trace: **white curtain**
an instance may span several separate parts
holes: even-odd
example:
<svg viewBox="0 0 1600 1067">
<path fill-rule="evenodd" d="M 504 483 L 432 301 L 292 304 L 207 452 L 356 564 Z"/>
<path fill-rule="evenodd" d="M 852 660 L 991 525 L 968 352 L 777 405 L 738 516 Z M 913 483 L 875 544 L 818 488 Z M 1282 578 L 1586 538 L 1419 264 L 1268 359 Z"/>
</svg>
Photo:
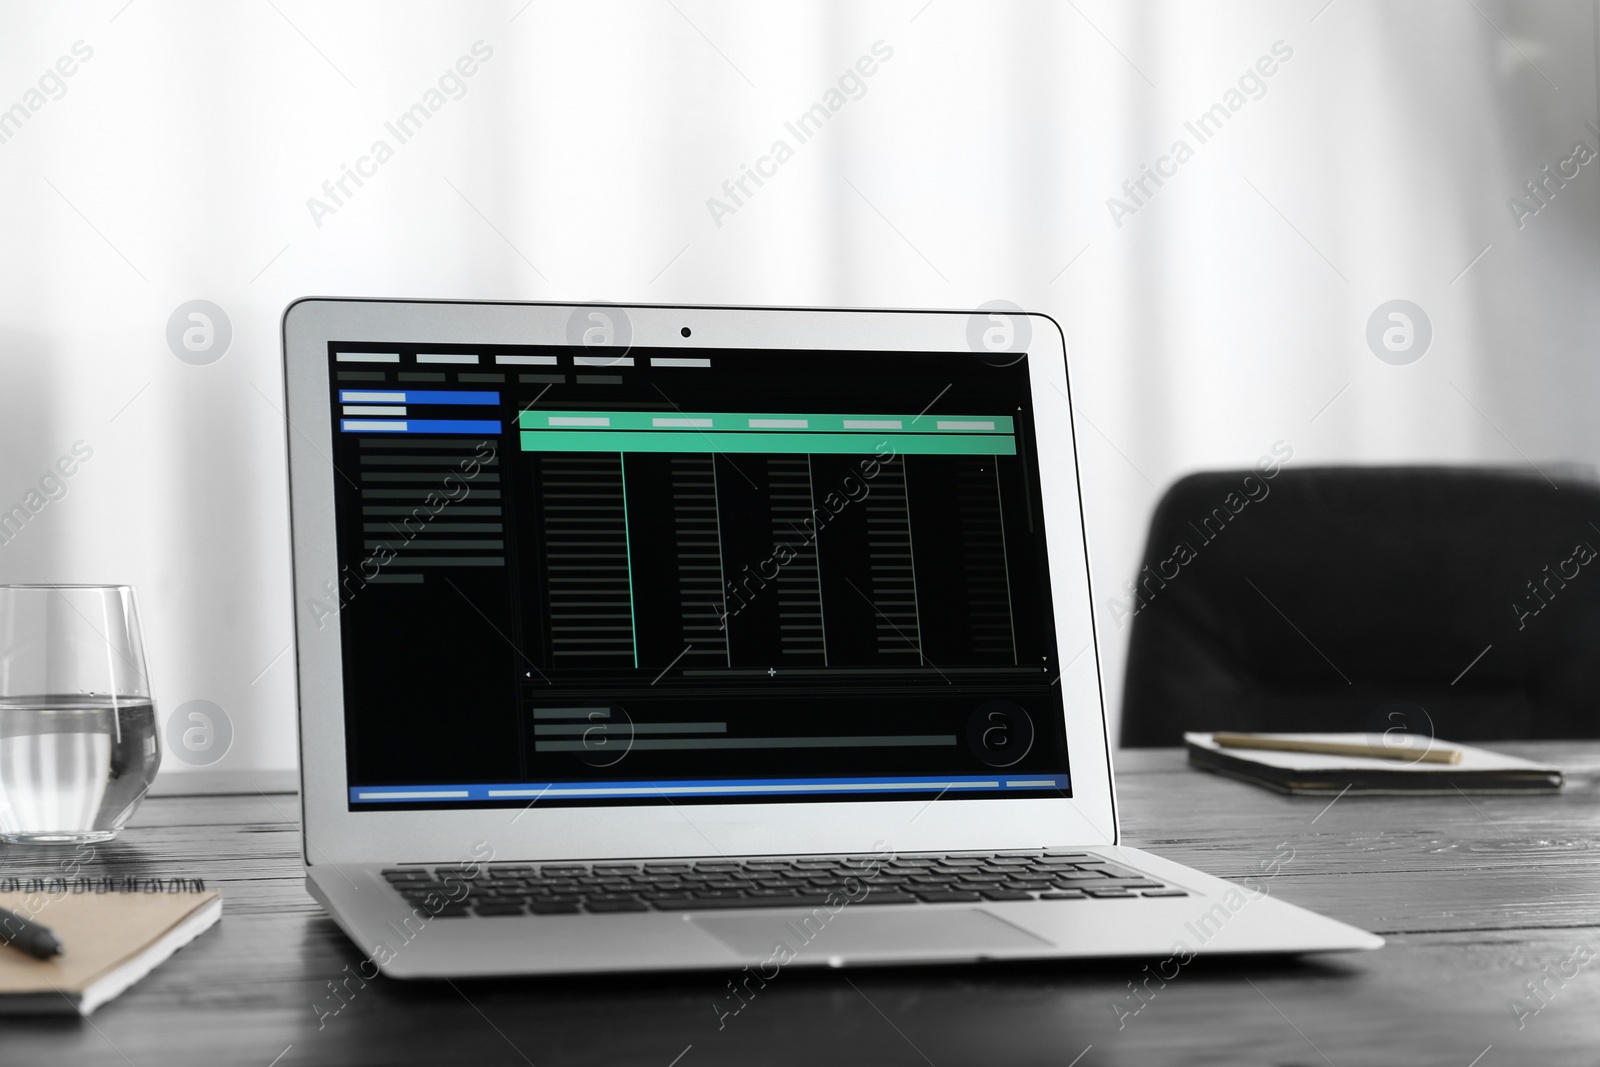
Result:
<svg viewBox="0 0 1600 1067">
<path fill-rule="evenodd" d="M 294 766 L 293 669 L 278 319 L 286 302 L 305 294 L 917 307 L 971 306 L 1001 298 L 1055 315 L 1069 338 L 1108 706 L 1115 719 L 1126 636 L 1108 606 L 1135 568 L 1150 511 L 1163 488 L 1189 470 L 1247 465 L 1283 441 L 1293 463 L 1423 461 L 1586 467 L 1596 461 L 1597 162 L 1531 200 L 1524 184 L 1573 159 L 1577 142 L 1597 150 L 1594 7 L 1587 2 L 1005 3 L 730 4 L 688 0 L 601 4 L 176 3 L 13 6 L 0 13 L 0 104 L 13 117 L 0 123 L 0 508 L 25 507 L 0 549 L 0 581 L 130 581 L 139 588 L 162 720 L 193 699 L 213 702 L 232 723 L 232 748 L 214 764 L 167 756 L 174 774 L 204 768 L 250 784 Z M 1429 351 L 1405 366 L 1379 360 L 1365 341 L 1370 313 L 1395 298 L 1420 305 L 1433 329 Z M 198 365 L 175 356 L 166 332 L 175 309 L 199 298 L 223 309 L 233 336 L 222 358 Z M 708 207 L 781 139 L 794 151 L 729 214 Z M 785 128 L 833 88 L 846 102 L 803 144 Z M 403 142 L 385 125 L 432 101 L 439 105 Z M 47 474 L 81 440 L 94 454 L 59 484 Z M 1217 103 L 1226 112 L 1203 142 L 1187 129 Z M 1509 199 L 1540 207 L 1518 220 Z"/>
</svg>

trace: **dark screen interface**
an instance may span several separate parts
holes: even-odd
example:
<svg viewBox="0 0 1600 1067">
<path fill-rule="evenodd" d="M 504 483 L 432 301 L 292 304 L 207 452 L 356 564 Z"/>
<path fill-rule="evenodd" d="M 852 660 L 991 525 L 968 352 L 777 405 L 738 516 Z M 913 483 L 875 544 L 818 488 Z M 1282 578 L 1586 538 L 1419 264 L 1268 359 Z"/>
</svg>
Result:
<svg viewBox="0 0 1600 1067">
<path fill-rule="evenodd" d="M 349 343 L 329 345 L 339 589 L 316 609 L 321 626 L 336 612 L 341 637 L 351 809 L 1030 797 L 1071 795 L 1026 358 L 998 367 L 975 355 L 866 352 L 428 345 Z"/>
</svg>

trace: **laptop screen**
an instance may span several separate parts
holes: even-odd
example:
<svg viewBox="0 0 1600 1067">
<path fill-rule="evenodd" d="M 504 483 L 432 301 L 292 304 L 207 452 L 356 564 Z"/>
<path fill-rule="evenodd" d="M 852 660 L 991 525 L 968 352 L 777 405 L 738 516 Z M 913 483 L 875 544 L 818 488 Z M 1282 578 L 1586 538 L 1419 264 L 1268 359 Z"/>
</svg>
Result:
<svg viewBox="0 0 1600 1067">
<path fill-rule="evenodd" d="M 314 607 L 318 626 L 339 622 L 351 810 L 1071 796 L 1027 358 L 923 353 L 375 344 L 353 339 L 328 345 L 339 582 Z"/>
</svg>

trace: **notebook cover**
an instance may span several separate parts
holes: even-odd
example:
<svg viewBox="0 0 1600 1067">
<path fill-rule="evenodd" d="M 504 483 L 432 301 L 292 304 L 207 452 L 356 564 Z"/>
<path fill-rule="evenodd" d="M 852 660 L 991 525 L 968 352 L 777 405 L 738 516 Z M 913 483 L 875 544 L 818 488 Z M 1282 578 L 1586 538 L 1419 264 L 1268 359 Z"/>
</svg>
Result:
<svg viewBox="0 0 1600 1067">
<path fill-rule="evenodd" d="M 0 1011 L 72 1012 L 92 1009 L 106 998 L 107 983 L 118 992 L 217 920 L 220 915 L 220 894 L 215 891 L 195 893 L 127 892 L 66 892 L 46 890 L 37 892 L 0 892 L 0 905 L 50 927 L 65 945 L 65 953 L 44 961 L 0 944 Z M 190 922 L 217 901 L 204 923 Z M 168 936 L 182 929 L 187 936 L 177 939 Z M 118 986 L 129 970 L 137 973 Z M 85 992 L 94 994 L 85 1005 Z"/>
<path fill-rule="evenodd" d="M 1462 750 L 1463 758 L 1459 764 L 1413 763 L 1377 758 L 1225 747 L 1217 744 L 1209 733 L 1185 733 L 1190 764 L 1279 792 L 1298 795 L 1370 795 L 1545 794 L 1559 792 L 1565 778 L 1559 768 L 1467 745 L 1441 741 L 1437 743 Z M 1375 740 L 1364 733 L 1261 735 L 1370 744 Z"/>
</svg>

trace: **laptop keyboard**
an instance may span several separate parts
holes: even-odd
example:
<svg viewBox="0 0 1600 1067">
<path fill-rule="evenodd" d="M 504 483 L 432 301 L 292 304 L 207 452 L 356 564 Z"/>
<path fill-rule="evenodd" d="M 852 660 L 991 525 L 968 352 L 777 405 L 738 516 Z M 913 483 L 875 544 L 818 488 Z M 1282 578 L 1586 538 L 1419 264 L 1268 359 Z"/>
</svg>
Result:
<svg viewBox="0 0 1600 1067">
<path fill-rule="evenodd" d="M 441 917 L 582 914 L 817 906 L 841 904 L 924 904 L 1079 900 L 1187 896 L 1186 892 L 1127 867 L 1078 851 L 1016 851 L 941 855 L 805 857 L 585 863 L 487 864 L 470 877 L 457 866 L 405 867 L 383 870 L 382 875 L 408 902 Z"/>
</svg>

